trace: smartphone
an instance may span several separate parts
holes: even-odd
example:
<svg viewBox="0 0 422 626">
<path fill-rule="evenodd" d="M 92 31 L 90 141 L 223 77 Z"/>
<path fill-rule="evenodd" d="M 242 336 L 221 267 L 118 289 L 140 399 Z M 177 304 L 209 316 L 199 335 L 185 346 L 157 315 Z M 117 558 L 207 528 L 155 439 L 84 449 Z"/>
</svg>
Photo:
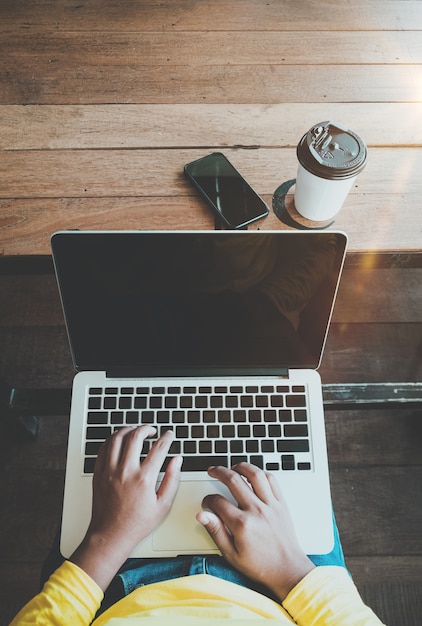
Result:
<svg viewBox="0 0 422 626">
<path fill-rule="evenodd" d="M 244 228 L 251 223 L 267 216 L 269 212 L 268 206 L 252 188 L 222 153 L 213 153 L 200 159 L 185 165 L 184 170 L 186 176 L 221 219 L 226 227 L 230 229 L 239 229 Z"/>
</svg>

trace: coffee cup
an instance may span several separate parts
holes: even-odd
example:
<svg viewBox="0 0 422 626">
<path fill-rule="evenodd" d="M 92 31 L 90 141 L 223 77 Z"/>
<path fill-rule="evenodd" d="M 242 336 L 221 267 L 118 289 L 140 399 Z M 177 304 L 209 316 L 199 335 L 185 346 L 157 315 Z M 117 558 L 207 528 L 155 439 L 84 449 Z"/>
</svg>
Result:
<svg viewBox="0 0 422 626">
<path fill-rule="evenodd" d="M 297 172 L 295 194 L 295 207 L 299 214 L 308 219 L 315 221 L 324 221 L 332 218 L 341 208 L 357 176 L 365 166 L 367 158 L 367 148 L 362 139 L 354 132 L 337 123 L 330 121 L 326 121 L 315 125 L 303 136 L 297 147 L 298 168 Z"/>
</svg>

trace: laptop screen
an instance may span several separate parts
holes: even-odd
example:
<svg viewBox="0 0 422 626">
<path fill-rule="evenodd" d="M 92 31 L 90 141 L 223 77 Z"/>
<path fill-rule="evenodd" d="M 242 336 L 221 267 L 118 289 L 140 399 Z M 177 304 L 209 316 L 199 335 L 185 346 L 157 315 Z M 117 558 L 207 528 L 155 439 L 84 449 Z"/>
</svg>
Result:
<svg viewBox="0 0 422 626">
<path fill-rule="evenodd" d="M 57 232 L 52 238 L 52 250 L 75 367 L 79 370 L 102 370 L 128 376 L 195 374 L 280 373 L 289 368 L 317 368 L 321 358 L 345 253 L 346 237 L 343 233 L 307 231 L 189 231 L 96 231 Z"/>
</svg>

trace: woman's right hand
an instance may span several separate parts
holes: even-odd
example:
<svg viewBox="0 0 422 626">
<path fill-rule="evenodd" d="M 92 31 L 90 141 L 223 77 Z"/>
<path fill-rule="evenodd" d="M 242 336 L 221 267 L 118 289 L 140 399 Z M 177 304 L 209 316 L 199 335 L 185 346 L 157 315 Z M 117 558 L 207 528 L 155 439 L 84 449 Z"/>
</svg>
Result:
<svg viewBox="0 0 422 626">
<path fill-rule="evenodd" d="M 225 484 L 237 502 L 237 507 L 222 495 L 214 494 L 205 497 L 202 504 L 204 510 L 197 514 L 197 519 L 206 529 L 226 560 L 238 570 L 250 578 L 266 586 L 282 601 L 296 584 L 315 567 L 304 553 L 298 541 L 290 514 L 278 483 L 274 476 L 249 463 L 242 463 L 230 469 L 218 466 L 210 467 L 208 471 L 209 475 Z"/>
</svg>

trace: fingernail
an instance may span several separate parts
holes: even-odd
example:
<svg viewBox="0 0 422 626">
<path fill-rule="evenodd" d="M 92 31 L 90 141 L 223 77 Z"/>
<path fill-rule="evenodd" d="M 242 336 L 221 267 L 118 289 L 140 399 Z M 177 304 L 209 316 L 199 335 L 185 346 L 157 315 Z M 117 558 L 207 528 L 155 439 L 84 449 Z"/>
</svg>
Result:
<svg viewBox="0 0 422 626">
<path fill-rule="evenodd" d="M 198 522 L 205 526 L 209 524 L 210 520 L 209 516 L 204 512 L 200 512 L 202 513 L 198 514 L 197 519 Z"/>
</svg>

